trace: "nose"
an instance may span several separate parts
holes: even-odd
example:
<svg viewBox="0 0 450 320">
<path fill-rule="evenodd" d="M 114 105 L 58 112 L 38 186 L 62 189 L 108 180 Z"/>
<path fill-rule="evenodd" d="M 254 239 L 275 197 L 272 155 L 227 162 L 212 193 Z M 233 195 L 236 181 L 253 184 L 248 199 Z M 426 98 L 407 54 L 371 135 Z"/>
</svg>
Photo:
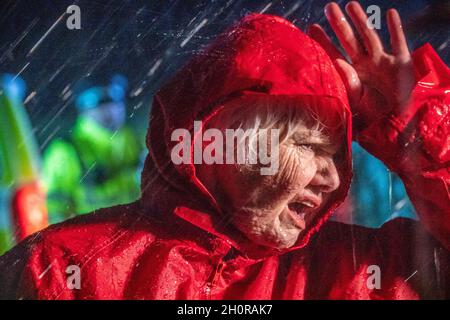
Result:
<svg viewBox="0 0 450 320">
<path fill-rule="evenodd" d="M 317 169 L 316 173 L 313 178 L 310 182 L 310 185 L 318 189 L 318 191 L 323 192 L 329 193 L 336 190 L 340 184 L 340 180 L 338 172 L 334 161 L 332 157 L 321 157 L 316 159 L 316 165 Z"/>
</svg>

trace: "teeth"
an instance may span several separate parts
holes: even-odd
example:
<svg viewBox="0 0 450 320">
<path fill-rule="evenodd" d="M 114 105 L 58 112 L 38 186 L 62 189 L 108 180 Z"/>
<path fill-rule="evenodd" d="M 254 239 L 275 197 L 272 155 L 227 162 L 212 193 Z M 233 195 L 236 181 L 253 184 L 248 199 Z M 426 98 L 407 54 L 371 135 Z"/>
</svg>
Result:
<svg viewBox="0 0 450 320">
<path fill-rule="evenodd" d="M 314 203 L 307 201 L 303 201 L 300 203 L 308 207 L 313 208 L 315 207 Z"/>
</svg>

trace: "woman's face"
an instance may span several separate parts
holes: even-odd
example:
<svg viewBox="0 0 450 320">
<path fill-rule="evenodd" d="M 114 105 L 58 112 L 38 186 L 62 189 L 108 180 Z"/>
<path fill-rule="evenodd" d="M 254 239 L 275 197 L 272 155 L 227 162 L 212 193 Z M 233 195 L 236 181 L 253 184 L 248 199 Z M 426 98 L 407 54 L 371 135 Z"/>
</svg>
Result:
<svg viewBox="0 0 450 320">
<path fill-rule="evenodd" d="M 210 180 L 208 188 L 212 188 L 219 203 L 230 216 L 232 224 L 236 227 L 248 238 L 258 244 L 280 249 L 291 247 L 295 244 L 299 236 L 312 221 L 315 216 L 326 204 L 332 192 L 338 188 L 340 181 L 333 157 L 340 148 L 340 143 L 329 136 L 305 125 L 301 125 L 288 139 L 279 145 L 279 168 L 276 174 L 268 176 L 261 175 L 260 171 L 232 165 L 216 165 L 213 175 L 215 181 Z"/>
</svg>

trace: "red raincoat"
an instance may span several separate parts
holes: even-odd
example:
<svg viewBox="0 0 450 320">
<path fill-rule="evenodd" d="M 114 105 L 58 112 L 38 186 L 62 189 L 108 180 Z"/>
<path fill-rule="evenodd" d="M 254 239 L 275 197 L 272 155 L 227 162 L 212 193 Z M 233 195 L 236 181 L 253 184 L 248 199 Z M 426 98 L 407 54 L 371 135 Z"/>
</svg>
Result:
<svg viewBox="0 0 450 320">
<path fill-rule="evenodd" d="M 0 298 L 81 299 L 405 299 L 450 297 L 450 170 L 450 110 L 449 105 L 450 71 L 428 44 L 414 53 L 417 83 L 411 102 L 402 114 L 390 115 L 358 133 L 357 140 L 401 177 L 420 217 L 420 222 L 399 218 L 389 221 L 378 230 L 326 221 L 346 196 L 351 178 L 351 119 L 345 89 L 329 58 L 321 47 L 289 22 L 275 16 L 254 14 L 247 17 L 223 34 L 204 52 L 196 57 L 155 95 L 147 141 L 149 152 L 142 175 L 142 198 L 135 203 L 102 209 L 48 228 L 31 236 L 0 258 Z M 340 156 L 341 187 L 335 192 L 333 203 L 309 228 L 293 247 L 281 252 L 253 245 L 228 224 L 213 198 L 196 177 L 194 165 L 175 165 L 170 161 L 171 131 L 177 128 L 192 129 L 193 121 L 207 119 L 238 98 L 281 96 L 303 102 L 315 102 L 323 108 L 337 108 L 348 119 L 347 142 Z M 75 272 L 67 266 L 78 266 L 81 274 L 79 289 L 70 289 L 70 277 Z M 370 280 L 377 267 L 380 272 L 380 287 Z"/>
</svg>

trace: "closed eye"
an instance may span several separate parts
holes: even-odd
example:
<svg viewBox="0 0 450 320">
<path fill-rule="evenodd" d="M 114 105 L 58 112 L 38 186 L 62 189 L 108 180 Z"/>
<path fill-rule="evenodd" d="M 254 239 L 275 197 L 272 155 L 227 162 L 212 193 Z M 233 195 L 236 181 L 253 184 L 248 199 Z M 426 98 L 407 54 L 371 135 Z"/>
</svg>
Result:
<svg viewBox="0 0 450 320">
<path fill-rule="evenodd" d="M 304 143 L 302 144 L 296 144 L 296 146 L 303 150 L 312 151 L 314 151 L 316 147 L 315 145 L 311 144 Z"/>
<path fill-rule="evenodd" d="M 328 144 L 324 144 L 306 143 L 297 143 L 296 146 L 302 150 L 305 151 L 313 151 L 318 154 L 330 156 L 334 156 L 337 152 L 337 151 L 331 149 Z"/>
</svg>

